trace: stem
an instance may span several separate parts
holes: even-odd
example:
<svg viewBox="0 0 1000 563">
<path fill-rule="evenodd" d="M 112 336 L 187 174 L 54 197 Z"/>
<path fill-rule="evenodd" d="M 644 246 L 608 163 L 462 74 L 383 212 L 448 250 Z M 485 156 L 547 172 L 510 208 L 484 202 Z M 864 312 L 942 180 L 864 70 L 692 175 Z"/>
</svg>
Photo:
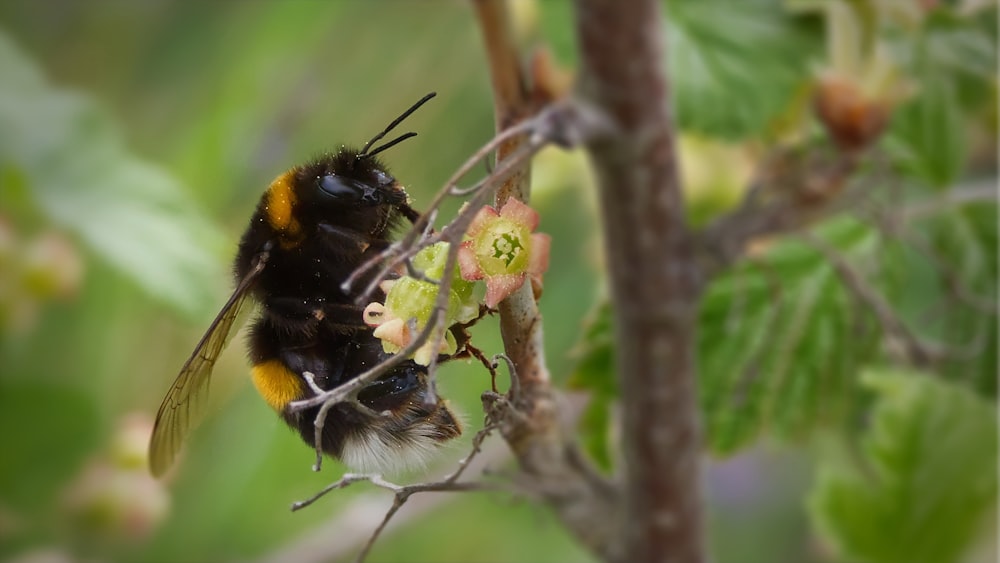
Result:
<svg viewBox="0 0 1000 563">
<path fill-rule="evenodd" d="M 494 97 L 495 128 L 498 134 L 514 125 L 532 111 L 532 103 L 527 87 L 522 65 L 515 45 L 508 4 L 504 2 L 481 0 L 473 3 L 484 36 Z M 501 332 L 506 353 L 513 361 L 518 378 L 545 381 L 549 378 L 543 355 L 542 321 L 529 284 L 525 285 L 499 305 Z M 510 176 L 497 190 L 496 203 L 498 208 L 512 196 L 527 204 L 530 194 L 530 167 L 526 165 Z M 502 161 L 527 142 L 527 133 L 509 138 L 497 147 L 497 161 Z"/>
<path fill-rule="evenodd" d="M 542 320 L 530 286 L 526 284 L 499 305 L 501 331 L 506 355 L 513 367 L 511 391 L 505 396 L 487 393 L 482 396 L 488 419 L 497 423 L 504 438 L 517 458 L 525 481 L 551 506 L 563 523 L 582 544 L 606 560 L 621 560 L 620 542 L 617 536 L 618 496 L 613 484 L 593 472 L 576 449 L 572 434 L 559 420 L 560 406 L 551 384 L 544 356 Z M 494 93 L 497 133 L 509 129 L 536 111 L 513 39 L 509 2 L 502 0 L 477 0 L 473 3 L 483 36 Z M 581 129 L 601 128 L 586 117 L 589 113 L 578 108 L 567 116 L 572 123 L 556 119 L 554 141 L 569 145 L 582 134 Z M 528 202 L 530 169 L 525 165 L 498 188 L 497 203 L 502 205 L 510 196 Z M 497 160 L 501 162 L 533 145 L 532 135 L 515 135 L 497 147 Z"/>
<path fill-rule="evenodd" d="M 625 466 L 624 560 L 697 563 L 706 560 L 703 545 L 700 466 L 701 434 L 696 401 L 694 346 L 696 313 L 702 278 L 693 258 L 691 234 L 686 227 L 664 58 L 663 18 L 658 1 L 577 0 L 577 31 L 582 61 L 579 94 L 615 120 L 616 132 L 590 142 L 588 148 L 599 185 L 612 298 L 615 308 L 617 367 L 623 403 L 622 442 Z"/>
</svg>

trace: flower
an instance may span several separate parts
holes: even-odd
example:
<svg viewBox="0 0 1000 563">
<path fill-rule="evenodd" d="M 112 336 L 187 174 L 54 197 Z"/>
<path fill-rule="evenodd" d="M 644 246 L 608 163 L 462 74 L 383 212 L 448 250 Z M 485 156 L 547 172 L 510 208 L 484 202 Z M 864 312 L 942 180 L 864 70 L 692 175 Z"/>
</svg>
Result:
<svg viewBox="0 0 1000 563">
<path fill-rule="evenodd" d="M 382 340 L 383 349 L 388 353 L 396 353 L 409 344 L 415 335 L 421 332 L 433 313 L 439 287 L 436 283 L 405 276 L 398 279 L 385 281 L 379 286 L 386 294 L 385 303 L 372 302 L 366 307 L 363 314 L 365 323 L 374 327 L 373 335 Z M 458 346 L 453 335 L 445 329 L 455 324 L 468 322 L 478 315 L 478 305 L 473 298 L 473 284 L 454 275 L 449 289 L 448 304 L 443 325 L 430 334 L 426 342 L 414 352 L 413 361 L 427 366 L 434 355 L 433 344 L 440 339 L 438 354 L 453 354 Z M 449 245 L 445 243 L 438 243 L 422 250 L 413 259 L 413 267 L 422 272 L 427 279 L 438 280 L 442 279 Z"/>
<path fill-rule="evenodd" d="M 485 302 L 489 308 L 496 308 L 497 304 L 519 288 L 530 278 L 534 287 L 540 291 L 543 272 L 548 268 L 551 237 L 545 234 L 533 233 L 539 222 L 538 213 L 517 199 L 510 197 L 498 213 L 492 206 L 484 206 L 473 219 L 467 234 L 469 238 L 462 243 L 457 255 L 462 278 L 466 280 L 485 280 L 487 287 Z"/>
</svg>

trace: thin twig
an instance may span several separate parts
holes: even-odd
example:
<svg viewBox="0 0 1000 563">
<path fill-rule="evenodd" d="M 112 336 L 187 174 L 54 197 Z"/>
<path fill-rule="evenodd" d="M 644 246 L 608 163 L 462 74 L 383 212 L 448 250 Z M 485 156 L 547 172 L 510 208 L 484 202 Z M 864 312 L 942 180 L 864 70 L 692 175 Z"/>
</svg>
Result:
<svg viewBox="0 0 1000 563">
<path fill-rule="evenodd" d="M 831 264 L 847 288 L 851 291 L 864 307 L 871 311 L 886 334 L 902 344 L 906 360 L 918 366 L 924 366 L 941 360 L 947 354 L 943 346 L 926 342 L 917 337 L 913 332 L 896 314 L 888 303 L 865 279 L 863 275 L 856 271 L 834 247 L 822 239 L 810 233 L 803 233 L 802 237 L 805 242 L 820 252 Z"/>
<path fill-rule="evenodd" d="M 506 354 L 498 353 L 493 356 L 491 360 L 494 367 L 498 366 L 498 360 L 503 360 L 507 367 L 510 380 L 510 387 L 507 395 L 516 401 L 520 394 L 520 382 L 516 373 L 516 368 L 513 361 Z M 495 388 L 495 381 L 494 383 L 494 390 Z"/>
<path fill-rule="evenodd" d="M 861 161 L 862 155 L 855 153 L 838 153 L 830 155 L 825 147 L 814 147 L 801 154 L 779 149 L 763 160 L 760 170 L 748 189 L 740 205 L 733 211 L 717 218 L 702 231 L 699 238 L 704 276 L 711 277 L 729 266 L 743 255 L 747 244 L 755 238 L 795 231 L 852 207 L 870 192 L 871 186 L 866 183 L 847 184 Z"/>
<path fill-rule="evenodd" d="M 483 482 L 458 482 L 474 458 L 481 452 L 484 440 L 498 427 L 491 423 L 478 432 L 473 438 L 470 453 L 458 462 L 457 468 L 447 476 L 437 481 L 404 485 L 399 485 L 386 480 L 381 474 L 364 474 L 348 473 L 307 499 L 292 504 L 291 511 L 297 511 L 309 506 L 333 490 L 345 488 L 355 483 L 365 481 L 394 493 L 393 503 L 371 535 L 362 547 L 355 560 L 359 563 L 366 558 L 375 542 L 398 511 L 409 499 L 412 495 L 423 492 L 450 492 L 496 490 L 502 487 L 498 484 Z"/>
<path fill-rule="evenodd" d="M 910 226 L 913 222 L 939 213 L 943 213 L 955 207 L 976 202 L 995 202 L 997 198 L 995 186 L 975 186 L 968 188 L 956 188 L 942 195 L 898 208 L 885 208 L 877 207 L 865 214 L 886 238 L 896 239 L 908 245 L 924 256 L 943 282 L 954 300 L 987 315 L 996 315 L 998 305 L 995 300 L 977 295 L 956 272 L 956 268 L 943 256 L 936 251 L 921 231 Z"/>
<path fill-rule="evenodd" d="M 350 291 L 359 277 L 367 273 L 376 267 L 384 264 L 386 260 L 394 259 L 410 250 L 409 257 L 417 253 L 411 250 L 420 236 L 431 223 L 431 218 L 436 218 L 437 212 L 443 202 L 448 196 L 453 194 L 459 180 L 475 168 L 479 161 L 495 150 L 498 145 L 513 136 L 522 134 L 535 124 L 530 121 L 526 121 L 500 133 L 478 150 L 460 167 L 437 193 L 430 204 L 427 212 L 422 215 L 402 239 L 384 251 L 376 255 L 358 267 L 341 286 L 346 291 Z M 383 278 L 394 266 L 399 264 L 398 260 L 391 266 L 384 268 L 376 278 Z M 483 183 L 478 183 L 475 189 L 480 189 L 484 187 Z M 489 176 L 495 176 L 495 172 Z"/>
<path fill-rule="evenodd" d="M 995 183 L 983 183 L 965 187 L 957 187 L 946 191 L 937 197 L 909 205 L 903 208 L 899 214 L 902 222 L 910 222 L 943 212 L 957 206 L 962 206 L 973 203 L 988 202 L 996 202 L 998 198 L 998 191 Z"/>
</svg>

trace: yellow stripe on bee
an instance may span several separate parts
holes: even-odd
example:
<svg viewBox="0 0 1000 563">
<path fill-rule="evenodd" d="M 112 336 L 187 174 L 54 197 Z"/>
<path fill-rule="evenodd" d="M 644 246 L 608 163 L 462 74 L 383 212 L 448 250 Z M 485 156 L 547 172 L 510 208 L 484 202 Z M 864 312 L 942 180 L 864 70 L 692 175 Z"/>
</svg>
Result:
<svg viewBox="0 0 1000 563">
<path fill-rule="evenodd" d="M 300 234 L 301 227 L 293 215 L 293 209 L 296 203 L 295 195 L 292 184 L 294 174 L 291 170 L 279 176 L 272 182 L 267 191 L 266 208 L 266 218 L 271 227 L 290 238 L 297 238 Z"/>
<path fill-rule="evenodd" d="M 269 360 L 252 366 L 251 373 L 253 382 L 259 393 L 272 408 L 281 412 L 289 402 L 299 399 L 302 394 L 304 381 L 287 367 L 279 360 Z"/>
</svg>

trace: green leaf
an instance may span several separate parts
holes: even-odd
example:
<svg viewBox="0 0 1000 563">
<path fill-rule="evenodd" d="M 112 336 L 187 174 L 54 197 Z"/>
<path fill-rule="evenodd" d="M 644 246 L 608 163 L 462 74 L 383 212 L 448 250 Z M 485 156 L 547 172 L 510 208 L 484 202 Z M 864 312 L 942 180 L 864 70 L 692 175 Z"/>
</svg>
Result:
<svg viewBox="0 0 1000 563">
<path fill-rule="evenodd" d="M 884 329 L 869 307 L 845 287 L 840 275 L 822 253 L 799 238 L 784 237 L 716 279 L 703 297 L 699 327 L 698 353 L 700 401 L 710 450 L 720 455 L 732 454 L 764 433 L 790 441 L 809 437 L 817 427 L 848 428 L 861 406 L 857 378 L 861 368 L 885 357 Z M 936 348 L 957 351 L 939 364 L 939 374 L 992 398 L 996 393 L 997 353 L 997 315 L 987 312 L 997 301 L 997 211 L 995 203 L 986 202 L 943 210 L 914 222 L 903 240 L 885 239 L 876 228 L 851 218 L 837 218 L 815 228 L 813 234 L 835 250 L 896 313 L 900 320 L 919 338 Z M 606 449 L 611 406 L 617 398 L 611 306 L 602 303 L 578 344 L 578 361 L 571 383 L 592 392 L 592 401 L 583 417 L 581 431 L 590 452 L 603 462 L 612 458 Z"/>
<path fill-rule="evenodd" d="M 963 118 L 954 83 L 927 74 L 923 80 L 919 96 L 897 110 L 893 117 L 890 146 L 899 161 L 911 174 L 932 186 L 940 188 L 951 186 L 958 178 L 966 161 L 967 149 L 963 126 Z"/>
<path fill-rule="evenodd" d="M 919 29 L 890 29 L 886 34 L 886 42 L 894 58 L 908 73 L 916 90 L 916 96 L 894 112 L 888 145 L 912 175 L 935 187 L 950 186 L 959 179 L 969 152 L 968 128 L 965 121 L 973 111 L 995 108 L 995 93 L 997 58 L 996 9 L 970 11 L 967 15 L 946 6 L 929 12 Z M 983 119 L 981 110 L 978 119 Z"/>
<path fill-rule="evenodd" d="M 810 510 L 821 532 L 845 558 L 874 563 L 946 563 L 956 561 L 986 524 L 985 519 L 995 506 L 997 489 L 997 430 L 995 405 L 956 385 L 922 374 L 892 371 L 870 371 L 861 380 L 877 397 L 869 429 L 861 444 L 865 470 L 828 462 L 820 467 L 817 485 L 810 499 Z"/>
<path fill-rule="evenodd" d="M 854 397 L 853 380 L 860 366 L 878 355 L 879 329 L 862 315 L 823 256 L 800 240 L 784 240 L 754 262 L 743 264 L 715 282 L 704 297 L 700 317 L 698 352 L 700 401 L 706 426 L 708 447 L 718 454 L 729 454 L 753 440 L 765 429 L 788 439 L 806 436 L 819 422 L 839 423 L 852 408 Z M 585 446 L 596 459 L 606 464 L 610 458 L 607 440 L 611 408 L 618 395 L 614 371 L 614 346 L 610 306 L 604 302 L 594 311 L 578 346 L 578 361 L 570 381 L 571 387 L 587 389 L 593 394 L 580 426 Z M 853 257 L 870 251 L 876 237 L 870 228 L 848 219 L 827 224 L 818 235 Z"/>
<path fill-rule="evenodd" d="M 699 383 L 709 445 L 718 454 L 732 453 L 766 429 L 786 439 L 805 437 L 818 423 L 838 424 L 854 405 L 853 380 L 860 366 L 878 355 L 879 327 L 864 314 L 824 256 L 799 239 L 780 240 L 763 254 L 737 267 L 714 282 L 703 299 L 699 339 Z M 828 222 L 815 233 L 851 261 L 872 252 L 878 236 L 871 228 L 848 218 Z"/>
<path fill-rule="evenodd" d="M 18 186 L 0 187 L 0 193 L 12 190 L 26 191 L 41 214 L 49 221 L 76 234 L 93 251 L 155 297 L 186 312 L 195 313 L 216 300 L 219 281 L 224 279 L 219 258 L 225 245 L 221 233 L 201 213 L 176 181 L 163 171 L 128 153 L 110 118 L 85 96 L 49 85 L 35 64 L 5 36 L 0 34 L 0 68 L 4 68 L 5 78 L 0 84 L 0 165 L 5 181 L 16 177 Z"/>
<path fill-rule="evenodd" d="M 902 263 L 897 265 L 898 291 L 893 294 L 894 304 L 903 320 L 920 338 L 937 343 L 955 352 L 944 359 L 937 372 L 944 376 L 965 383 L 986 396 L 996 397 L 998 365 L 996 304 L 998 300 L 998 212 L 995 202 L 979 202 L 928 217 L 914 222 L 909 230 L 910 248 L 897 250 L 893 253 Z M 982 189 L 961 185 L 958 189 Z"/>
<path fill-rule="evenodd" d="M 684 0 L 666 3 L 668 24 L 667 37 L 668 68 L 672 81 L 676 115 L 681 127 L 710 135 L 734 139 L 758 135 L 776 118 L 785 111 L 810 76 L 808 67 L 809 59 L 819 48 L 818 38 L 799 29 L 780 4 L 772 1 Z"/>
<path fill-rule="evenodd" d="M 932 12 L 925 26 L 923 37 L 927 65 L 939 72 L 954 73 L 964 73 L 984 81 L 995 75 L 998 61 L 996 38 L 996 13 L 994 9 L 977 15 L 963 17 L 948 10 L 937 10 Z"/>
</svg>

